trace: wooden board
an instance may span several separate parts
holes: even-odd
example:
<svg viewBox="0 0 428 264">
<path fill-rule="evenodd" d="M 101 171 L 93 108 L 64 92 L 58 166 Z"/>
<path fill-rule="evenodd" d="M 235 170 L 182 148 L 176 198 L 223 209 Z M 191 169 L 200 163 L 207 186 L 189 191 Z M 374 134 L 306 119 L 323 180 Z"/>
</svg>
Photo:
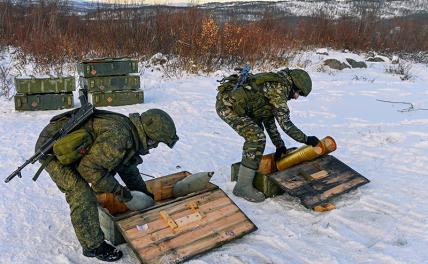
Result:
<svg viewBox="0 0 428 264">
<path fill-rule="evenodd" d="M 274 173 L 268 176 L 286 192 L 292 196 L 298 197 L 305 207 L 312 209 L 316 206 L 327 202 L 331 199 L 356 188 L 369 182 L 369 180 L 336 158 L 330 155 L 326 155 L 315 160 L 303 163 L 279 172 Z"/>
<path fill-rule="evenodd" d="M 172 203 L 120 220 L 117 224 L 122 234 L 142 263 L 179 263 L 202 253 L 257 230 L 258 229 L 221 189 L 215 189 Z"/>
<path fill-rule="evenodd" d="M 172 191 L 175 184 L 179 181 L 190 175 L 190 173 L 186 171 L 182 171 L 184 172 L 180 172 L 162 177 L 157 178 L 146 181 L 146 185 L 149 191 L 153 193 L 155 201 L 159 201 L 169 199 L 173 197 L 173 195 Z"/>
</svg>

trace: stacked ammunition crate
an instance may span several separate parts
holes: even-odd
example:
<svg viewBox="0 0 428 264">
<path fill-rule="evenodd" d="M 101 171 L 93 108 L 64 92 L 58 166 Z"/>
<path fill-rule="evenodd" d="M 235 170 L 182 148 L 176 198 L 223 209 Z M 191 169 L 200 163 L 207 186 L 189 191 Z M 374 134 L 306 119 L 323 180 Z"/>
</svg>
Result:
<svg viewBox="0 0 428 264">
<path fill-rule="evenodd" d="M 14 97 L 15 105 L 15 109 L 24 111 L 41 110 L 51 110 L 73 108 L 74 104 L 73 101 L 73 92 L 75 89 L 75 79 L 72 77 L 62 77 L 60 78 L 15 78 L 15 86 L 17 94 Z"/>
<path fill-rule="evenodd" d="M 80 77 L 80 83 L 81 89 L 86 89 L 88 93 L 88 101 L 95 106 L 116 106 L 138 104 L 144 102 L 144 94 L 142 90 L 140 90 L 140 80 L 139 75 L 131 75 L 137 73 L 138 73 L 138 63 L 136 60 L 121 58 L 117 59 L 113 58 L 104 58 L 102 59 L 85 60 L 79 63 L 77 67 Z"/>
</svg>

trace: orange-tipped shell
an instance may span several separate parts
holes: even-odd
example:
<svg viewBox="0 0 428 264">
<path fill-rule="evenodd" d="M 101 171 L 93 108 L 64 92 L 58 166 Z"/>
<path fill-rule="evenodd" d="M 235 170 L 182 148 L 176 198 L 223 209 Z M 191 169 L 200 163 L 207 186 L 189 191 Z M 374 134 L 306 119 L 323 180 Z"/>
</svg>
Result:
<svg viewBox="0 0 428 264">
<path fill-rule="evenodd" d="M 328 136 L 321 140 L 325 146 L 325 153 L 322 154 L 327 154 L 332 152 L 336 150 L 337 149 L 337 145 L 335 141 L 331 136 Z"/>
<path fill-rule="evenodd" d="M 129 210 L 126 206 L 126 205 L 118 201 L 112 193 L 103 193 L 98 195 L 97 194 L 97 199 L 100 204 L 103 208 L 107 209 L 111 215 L 115 215 L 118 214 L 123 213 Z"/>
<path fill-rule="evenodd" d="M 296 150 L 288 154 L 277 162 L 276 165 L 278 170 L 280 171 L 298 164 L 303 163 L 301 162 L 312 160 L 322 155 L 326 150 L 323 142 L 319 142 L 321 143 L 314 147 L 310 146 L 303 146 Z"/>
</svg>

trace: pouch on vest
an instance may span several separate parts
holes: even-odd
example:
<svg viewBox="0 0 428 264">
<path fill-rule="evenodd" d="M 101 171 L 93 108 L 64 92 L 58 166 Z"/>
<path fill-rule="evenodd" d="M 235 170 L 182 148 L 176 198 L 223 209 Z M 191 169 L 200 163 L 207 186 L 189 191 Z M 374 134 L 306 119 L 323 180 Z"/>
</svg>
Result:
<svg viewBox="0 0 428 264">
<path fill-rule="evenodd" d="M 81 128 L 65 136 L 57 141 L 53 146 L 53 152 L 57 158 L 60 163 L 64 165 L 69 165 L 80 160 L 88 152 L 93 140 L 91 135 L 85 128 Z"/>
</svg>

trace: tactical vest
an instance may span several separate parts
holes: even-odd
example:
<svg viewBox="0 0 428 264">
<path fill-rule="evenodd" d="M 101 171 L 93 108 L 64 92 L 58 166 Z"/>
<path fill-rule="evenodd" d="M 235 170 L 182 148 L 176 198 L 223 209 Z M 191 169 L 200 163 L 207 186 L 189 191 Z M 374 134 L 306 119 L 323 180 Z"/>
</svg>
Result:
<svg viewBox="0 0 428 264">
<path fill-rule="evenodd" d="M 99 118 L 108 119 L 117 122 L 121 122 L 122 126 L 128 128 L 131 132 L 133 139 L 134 144 L 134 148 L 126 154 L 122 162 L 123 165 L 128 165 L 129 162 L 138 154 L 140 146 L 140 142 L 138 132 L 134 125 L 128 117 L 119 113 L 103 110 L 95 109 L 93 114 L 91 118 L 80 127 L 79 130 L 82 129 L 86 130 L 94 139 L 94 133 L 92 128 L 93 118 Z M 61 121 L 65 120 L 71 117 L 78 109 L 72 110 L 53 117 L 50 121 L 51 124 L 57 122 L 62 123 Z"/>
<path fill-rule="evenodd" d="M 267 82 L 282 83 L 286 85 L 290 85 L 290 81 L 284 75 L 272 72 L 268 72 L 266 73 L 250 74 L 248 80 L 242 85 L 234 89 L 239 77 L 236 73 L 221 80 L 218 89 L 219 93 L 228 93 L 229 97 L 232 101 L 232 105 L 234 112 L 241 116 L 248 116 L 257 120 L 259 120 L 273 116 L 272 107 L 269 103 L 268 100 L 264 94 L 263 87 Z"/>
</svg>

